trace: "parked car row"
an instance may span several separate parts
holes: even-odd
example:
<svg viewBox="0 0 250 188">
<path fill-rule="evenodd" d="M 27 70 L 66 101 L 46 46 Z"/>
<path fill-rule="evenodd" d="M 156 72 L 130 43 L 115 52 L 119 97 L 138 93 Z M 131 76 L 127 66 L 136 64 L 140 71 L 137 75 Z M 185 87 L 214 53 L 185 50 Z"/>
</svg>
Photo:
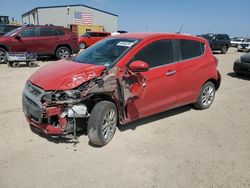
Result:
<svg viewBox="0 0 250 188">
<path fill-rule="evenodd" d="M 231 47 L 238 47 L 238 45 L 242 43 L 245 39 L 244 37 L 236 37 L 232 38 L 230 43 L 231 45 Z"/>
</svg>

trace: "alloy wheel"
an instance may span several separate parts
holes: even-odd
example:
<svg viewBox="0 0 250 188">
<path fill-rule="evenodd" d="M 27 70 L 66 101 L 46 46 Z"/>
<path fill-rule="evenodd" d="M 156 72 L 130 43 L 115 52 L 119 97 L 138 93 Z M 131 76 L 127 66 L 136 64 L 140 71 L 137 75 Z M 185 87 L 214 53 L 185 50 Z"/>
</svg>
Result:
<svg viewBox="0 0 250 188">
<path fill-rule="evenodd" d="M 4 63 L 6 59 L 6 55 L 5 51 L 0 50 L 0 63 Z"/>
<path fill-rule="evenodd" d="M 212 86 L 209 86 L 205 87 L 202 93 L 202 99 L 201 97 L 202 103 L 205 107 L 206 107 L 210 105 L 213 101 L 215 95 L 215 91 L 213 87 Z"/>
<path fill-rule="evenodd" d="M 59 55 L 60 59 L 65 59 L 69 57 L 70 56 L 70 52 L 66 49 L 62 49 L 59 51 Z"/>
<path fill-rule="evenodd" d="M 117 117 L 116 110 L 112 108 L 110 108 L 105 114 L 104 119 L 102 125 L 102 131 L 101 131 L 103 139 L 106 141 L 112 138 L 113 134 L 114 134 L 117 122 Z"/>
</svg>

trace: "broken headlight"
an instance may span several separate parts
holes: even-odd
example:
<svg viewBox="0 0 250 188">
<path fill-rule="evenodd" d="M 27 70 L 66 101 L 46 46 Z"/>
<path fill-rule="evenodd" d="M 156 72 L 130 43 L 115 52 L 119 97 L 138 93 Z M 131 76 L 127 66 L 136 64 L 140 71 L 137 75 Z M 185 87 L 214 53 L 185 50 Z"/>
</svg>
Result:
<svg viewBox="0 0 250 188">
<path fill-rule="evenodd" d="M 43 101 L 44 100 L 47 102 L 65 101 L 74 100 L 80 99 L 81 95 L 81 92 L 78 90 L 68 90 L 64 91 L 58 91 L 48 94 L 47 94 L 43 97 Z"/>
</svg>

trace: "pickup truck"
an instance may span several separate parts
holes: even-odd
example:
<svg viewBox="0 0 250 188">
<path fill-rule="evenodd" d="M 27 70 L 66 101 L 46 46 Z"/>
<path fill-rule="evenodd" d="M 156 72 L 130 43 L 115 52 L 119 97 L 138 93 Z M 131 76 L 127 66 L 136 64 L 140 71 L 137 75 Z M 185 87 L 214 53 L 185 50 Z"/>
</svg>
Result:
<svg viewBox="0 0 250 188">
<path fill-rule="evenodd" d="M 215 51 L 221 51 L 222 54 L 226 54 L 230 46 L 230 39 L 228 35 L 226 34 L 204 34 L 200 35 L 201 37 L 207 39 L 209 43 L 212 50 Z"/>
</svg>

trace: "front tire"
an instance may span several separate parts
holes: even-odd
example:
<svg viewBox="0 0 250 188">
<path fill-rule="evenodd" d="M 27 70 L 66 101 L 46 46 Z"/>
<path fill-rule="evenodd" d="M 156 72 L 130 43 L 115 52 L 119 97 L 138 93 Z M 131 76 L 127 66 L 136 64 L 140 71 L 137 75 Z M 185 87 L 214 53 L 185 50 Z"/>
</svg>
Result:
<svg viewBox="0 0 250 188">
<path fill-rule="evenodd" d="M 0 64 L 3 63 L 5 63 L 7 60 L 7 54 L 6 56 L 7 52 L 5 49 L 1 48 L 0 49 Z"/>
<path fill-rule="evenodd" d="M 71 53 L 69 48 L 64 46 L 63 47 L 59 47 L 56 51 L 56 55 L 57 59 L 65 59 L 69 57 L 70 57 Z"/>
<path fill-rule="evenodd" d="M 90 117 L 88 121 L 87 131 L 89 140 L 92 144 L 99 146 L 103 146 L 109 143 L 115 134 L 118 117 L 117 109 L 114 103 L 107 101 L 101 101 L 96 104 L 93 109 L 91 113 Z"/>
<path fill-rule="evenodd" d="M 194 105 L 197 109 L 202 110 L 206 109 L 210 107 L 214 100 L 215 94 L 215 86 L 212 82 L 208 81 L 210 82 L 207 82 L 203 85 L 197 98 L 197 100 L 194 104 Z"/>
</svg>

